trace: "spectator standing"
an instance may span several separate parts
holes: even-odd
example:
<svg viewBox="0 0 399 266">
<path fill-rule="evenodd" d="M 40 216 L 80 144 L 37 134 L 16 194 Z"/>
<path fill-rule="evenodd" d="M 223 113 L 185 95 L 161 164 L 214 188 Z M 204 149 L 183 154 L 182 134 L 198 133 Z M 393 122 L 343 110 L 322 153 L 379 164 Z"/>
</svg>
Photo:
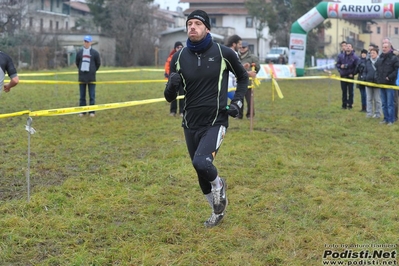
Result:
<svg viewBox="0 0 399 266">
<path fill-rule="evenodd" d="M 15 87 L 19 82 L 19 78 L 17 74 L 17 71 L 14 65 L 13 61 L 9 55 L 5 53 L 0 51 L 0 67 L 2 71 L 0 73 L 0 88 L 3 88 L 4 92 L 8 93 L 12 87 Z M 10 79 L 10 83 L 4 83 L 6 72 Z"/>
<path fill-rule="evenodd" d="M 343 41 L 340 43 L 341 49 L 340 53 L 343 54 L 345 53 L 346 49 L 347 42 L 345 41 Z"/>
<path fill-rule="evenodd" d="M 398 90 L 395 89 L 394 92 L 394 113 L 395 121 L 399 120 L 398 119 L 398 105 L 399 95 Z M 397 56 L 399 55 L 399 53 L 393 46 L 389 38 L 387 37 L 383 39 L 382 43 L 389 43 L 390 47 L 390 52 Z"/>
<path fill-rule="evenodd" d="M 283 65 L 287 63 L 283 55 L 280 55 L 278 59 L 278 64 L 283 64 Z"/>
<path fill-rule="evenodd" d="M 358 65 L 357 66 L 355 72 L 358 76 L 358 80 L 363 80 L 363 72 L 365 68 L 366 59 L 368 52 L 367 50 L 363 49 L 361 52 L 361 54 Z M 366 112 L 367 111 L 366 109 L 367 101 L 366 90 L 365 85 L 360 84 L 356 84 L 357 88 L 359 88 L 361 99 L 361 104 L 362 106 L 360 111 L 362 112 Z"/>
<path fill-rule="evenodd" d="M 239 57 L 238 53 L 242 44 L 242 40 L 240 36 L 236 35 L 231 35 L 227 40 L 226 46 L 230 48 L 236 53 L 237 57 L 238 59 Z M 230 72 L 229 71 L 229 75 L 228 88 L 229 90 L 234 88 L 235 89 L 237 84 L 236 83 L 236 78 L 234 73 Z M 232 92 L 228 92 L 228 97 L 231 99 L 235 98 L 234 97 L 234 91 L 230 91 Z"/>
<path fill-rule="evenodd" d="M 377 75 L 376 80 L 378 84 L 383 84 L 395 86 L 397 76 L 397 72 L 399 67 L 399 59 L 392 53 L 391 49 L 391 45 L 388 41 L 382 44 L 382 52 L 375 64 L 376 68 Z M 384 115 L 384 119 L 379 123 L 391 126 L 395 121 L 394 89 L 381 88 L 381 94 L 382 110 Z"/>
<path fill-rule="evenodd" d="M 356 67 L 358 64 L 359 58 L 355 55 L 351 43 L 346 43 L 345 53 L 342 53 L 338 55 L 336 66 L 340 74 L 341 78 L 350 79 L 354 80 L 354 75 Z M 344 81 L 340 81 L 342 93 L 342 109 L 352 109 L 354 97 L 354 90 L 353 92 L 354 83 L 352 82 Z"/>
<path fill-rule="evenodd" d="M 373 117 L 374 118 L 380 118 L 381 114 L 381 107 L 380 88 L 374 87 L 366 86 L 367 106 L 367 112 L 366 117 L 369 118 Z M 370 58 L 366 60 L 365 67 L 363 73 L 363 80 L 369 82 L 374 83 L 378 82 L 375 80 L 376 74 L 376 69 L 375 64 L 378 59 L 378 53 L 379 53 L 378 49 L 372 48 L 369 52 Z"/>
<path fill-rule="evenodd" d="M 370 57 L 370 53 L 372 49 L 377 49 L 378 50 L 377 46 L 373 44 L 370 44 L 368 48 L 368 51 L 366 59 L 369 59 Z"/>
<path fill-rule="evenodd" d="M 164 75 L 166 79 L 168 79 L 170 72 L 170 62 L 174 54 L 179 51 L 183 48 L 183 46 L 182 42 L 179 41 L 175 42 L 173 50 L 170 53 L 165 63 L 164 69 L 165 67 L 165 73 Z M 170 116 L 176 116 L 177 111 L 177 100 L 170 102 Z M 184 101 L 185 100 L 181 99 L 179 101 L 178 99 L 179 105 L 179 112 L 181 117 L 183 117 L 183 109 Z M 179 95 L 184 95 L 183 87 L 181 87 L 181 89 L 179 91 Z"/>
<path fill-rule="evenodd" d="M 78 69 L 78 77 L 80 93 L 79 106 L 87 106 L 86 97 L 86 87 L 88 88 L 89 96 L 89 105 L 95 105 L 95 95 L 96 83 L 92 83 L 96 81 L 96 71 L 100 68 L 101 62 L 99 52 L 92 48 L 92 36 L 86 35 L 84 38 L 83 48 L 77 53 L 76 58 L 76 65 Z M 89 113 L 91 117 L 95 116 L 95 111 L 90 111 Z M 78 116 L 83 116 L 87 113 L 82 113 Z"/>
<path fill-rule="evenodd" d="M 249 50 L 249 45 L 247 41 L 242 41 L 242 44 L 239 53 L 240 58 L 241 62 L 248 73 L 248 76 L 252 78 L 252 79 L 256 78 L 256 76 L 260 69 L 259 58 L 255 55 Z M 253 107 L 253 116 L 255 116 L 255 112 L 254 103 L 251 103 L 251 89 L 253 88 L 249 88 L 246 93 L 245 98 L 247 105 L 247 111 L 246 116 L 249 120 L 250 116 L 251 104 L 253 104 L 252 109 Z M 244 112 L 244 105 L 243 103 L 242 111 L 239 117 L 237 118 L 242 119 Z M 252 64 L 254 64 L 256 70 L 252 70 Z"/>
<path fill-rule="evenodd" d="M 227 40 L 226 46 L 230 48 L 236 53 L 237 57 L 238 59 L 239 57 L 239 51 L 242 45 L 242 38 L 240 36 L 236 35 L 231 35 Z"/>
<path fill-rule="evenodd" d="M 248 85 L 248 75 L 233 50 L 225 46 L 213 42 L 210 33 L 211 26 L 208 14 L 201 10 L 195 10 L 187 17 L 186 24 L 188 38 L 185 47 L 173 56 L 170 66 L 170 72 L 169 79 L 164 92 L 165 98 L 169 103 L 176 99 L 180 85 L 183 83 L 185 94 L 184 114 L 182 123 L 188 151 L 193 165 L 196 171 L 200 187 L 212 209 L 211 217 L 203 224 L 207 227 L 212 227 L 218 225 L 224 217 L 226 208 L 228 203 L 226 193 L 226 181 L 220 177 L 218 171 L 213 162 L 223 140 L 228 126 L 228 116 L 237 117 Z M 227 89 L 229 70 L 237 75 L 237 88 L 233 100 L 227 106 Z"/>
</svg>

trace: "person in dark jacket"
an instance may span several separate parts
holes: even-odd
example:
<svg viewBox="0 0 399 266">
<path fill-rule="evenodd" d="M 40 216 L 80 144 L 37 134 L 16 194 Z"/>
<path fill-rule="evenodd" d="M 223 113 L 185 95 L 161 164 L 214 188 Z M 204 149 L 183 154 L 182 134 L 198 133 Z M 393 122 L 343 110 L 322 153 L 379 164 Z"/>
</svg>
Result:
<svg viewBox="0 0 399 266">
<path fill-rule="evenodd" d="M 367 105 L 367 109 L 366 118 L 380 118 L 382 110 L 381 107 L 380 88 L 376 87 L 366 86 Z M 369 52 L 369 57 L 366 61 L 364 70 L 363 71 L 363 80 L 372 83 L 376 83 L 375 76 L 376 78 L 376 69 L 375 64 L 378 59 L 379 50 L 375 48 L 371 48 Z"/>
<path fill-rule="evenodd" d="M 342 41 L 340 44 L 341 50 L 340 49 L 340 54 L 344 54 L 346 50 L 347 41 L 346 43 L 346 41 Z"/>
<path fill-rule="evenodd" d="M 95 105 L 95 92 L 96 84 L 92 83 L 96 81 L 96 71 L 100 68 L 101 62 L 99 53 L 91 47 L 92 43 L 92 36 L 86 35 L 84 38 L 83 48 L 77 53 L 76 58 L 76 65 L 78 69 L 78 77 L 80 93 L 79 106 L 86 106 L 86 87 L 88 88 L 89 96 L 89 105 Z M 89 113 L 91 117 L 95 116 L 95 111 L 90 111 Z M 85 112 L 78 115 L 81 116 L 85 115 Z"/>
<path fill-rule="evenodd" d="M 397 76 L 397 72 L 399 67 L 399 59 L 395 56 L 391 50 L 391 45 L 388 41 L 382 44 L 382 52 L 380 56 L 375 65 L 377 74 L 376 78 L 377 84 L 383 84 L 395 86 Z M 379 123 L 386 124 L 390 126 L 395 122 L 394 92 L 394 89 L 390 89 L 382 88 L 381 91 L 382 111 L 383 109 L 384 119 Z"/>
<path fill-rule="evenodd" d="M 257 56 L 251 52 L 249 48 L 249 44 L 247 41 L 243 41 L 241 47 L 239 51 L 239 55 L 241 62 L 246 70 L 247 70 L 248 76 L 252 78 L 253 79 L 255 79 L 257 74 L 260 70 L 260 65 L 258 56 Z M 247 104 L 246 117 L 251 120 L 251 108 L 252 110 L 252 116 L 255 116 L 254 102 L 251 102 L 251 97 L 253 101 L 253 99 L 250 94 L 253 94 L 252 88 L 249 88 L 246 93 L 245 98 Z M 244 106 L 245 104 L 243 102 L 243 106 L 241 109 L 240 114 L 238 118 L 242 119 L 244 112 Z M 254 67 L 254 69 L 252 69 L 252 64 Z"/>
<path fill-rule="evenodd" d="M 165 99 L 170 102 L 176 99 L 180 84 L 184 85 L 185 99 L 184 110 L 182 123 L 188 151 L 193 165 L 196 171 L 200 187 L 212 209 L 211 217 L 203 224 L 207 227 L 217 226 L 223 219 L 227 205 L 226 186 L 226 181 L 220 177 L 218 171 L 213 162 L 223 140 L 228 126 L 228 116 L 236 117 L 239 113 L 239 109 L 242 105 L 243 98 L 247 90 L 248 82 L 248 75 L 234 51 L 227 47 L 213 42 L 210 32 L 211 27 L 209 16 L 203 10 L 195 10 L 187 18 L 186 25 L 188 38 L 185 47 L 174 55 L 170 64 L 170 75 L 164 93 Z M 229 71 L 235 73 L 237 81 L 236 91 L 229 105 L 227 95 L 228 87 Z"/>
<path fill-rule="evenodd" d="M 7 93 L 10 92 L 11 88 L 15 87 L 19 82 L 19 78 L 15 67 L 13 61 L 9 55 L 5 53 L 0 51 L 0 69 L 1 67 L 0 76 L 0 93 L 2 87 L 3 91 Z M 4 80 L 7 73 L 11 81 L 4 83 Z"/>
<path fill-rule="evenodd" d="M 174 49 L 172 50 L 171 51 L 165 63 L 164 68 L 165 72 L 164 75 L 166 79 L 168 79 L 170 72 L 170 62 L 174 54 L 175 53 L 179 51 L 183 48 L 183 46 L 182 42 L 178 41 L 174 43 Z M 183 114 L 183 109 L 184 101 L 185 100 L 181 99 L 177 101 L 172 101 L 170 104 L 170 116 L 174 116 L 175 117 L 177 112 L 178 106 L 178 102 L 179 104 L 179 113 L 182 118 Z M 179 95 L 183 95 L 184 94 L 182 86 L 181 85 L 181 90 L 179 91 Z"/>
<path fill-rule="evenodd" d="M 399 120 L 398 119 L 398 110 L 399 112 L 398 105 L 399 98 L 398 90 L 395 89 L 394 92 L 394 113 L 395 121 Z M 382 44 L 387 43 L 391 44 L 390 45 L 390 50 L 394 55 L 398 56 L 399 54 L 398 50 L 394 48 L 390 39 L 391 38 L 386 37 L 382 40 Z"/>
<path fill-rule="evenodd" d="M 337 63 L 336 65 L 337 69 L 340 74 L 341 78 L 350 79 L 354 79 L 355 69 L 358 64 L 359 58 L 355 55 L 351 44 L 347 43 L 345 48 L 345 52 L 338 55 Z M 352 109 L 353 104 L 354 90 L 353 92 L 354 87 L 354 83 L 346 81 L 341 80 L 342 100 L 342 109 Z"/>
<path fill-rule="evenodd" d="M 365 67 L 366 59 L 368 52 L 367 50 L 363 49 L 361 52 L 361 54 L 358 65 L 357 66 L 355 72 L 358 76 L 358 80 L 363 80 L 363 72 Z M 356 87 L 359 88 L 361 99 L 361 104 L 362 106 L 360 111 L 362 112 L 366 112 L 366 107 L 367 101 L 366 90 L 365 85 L 359 84 L 357 84 Z"/>
</svg>

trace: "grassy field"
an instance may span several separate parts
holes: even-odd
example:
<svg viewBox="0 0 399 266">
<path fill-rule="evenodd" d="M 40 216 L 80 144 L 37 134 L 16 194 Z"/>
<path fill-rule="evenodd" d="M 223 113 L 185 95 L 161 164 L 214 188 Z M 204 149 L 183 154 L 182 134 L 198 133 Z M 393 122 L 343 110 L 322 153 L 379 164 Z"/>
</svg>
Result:
<svg viewBox="0 0 399 266">
<path fill-rule="evenodd" d="M 31 156 L 30 169 L 31 197 L 28 203 L 26 177 L 28 158 L 28 134 L 25 130 L 27 115 L 0 119 L 0 265 L 257 265 L 323 265 L 324 251 L 344 252 L 343 245 L 358 245 L 350 248 L 353 252 L 381 250 L 388 252 L 396 251 L 399 240 L 399 137 L 399 124 L 391 127 L 380 125 L 376 119 L 368 119 L 360 112 L 359 91 L 355 90 L 355 109 L 341 110 L 339 81 L 324 80 L 278 80 L 285 98 L 272 101 L 271 82 L 264 82 L 255 92 L 255 119 L 252 133 L 249 120 L 230 120 L 230 126 L 215 163 L 228 185 L 229 206 L 224 222 L 216 228 L 206 229 L 202 224 L 210 215 L 209 206 L 200 191 L 195 173 L 187 154 L 180 118 L 169 117 L 169 104 L 165 102 L 101 111 L 94 118 L 71 115 L 33 118 L 32 126 L 38 132 L 31 136 Z M 20 84 L 9 93 L 0 93 L 0 113 L 78 106 L 78 85 L 44 85 Z M 163 97 L 163 83 L 97 85 L 97 104 L 149 99 Z M 98 81 L 106 81 L 162 79 L 163 72 L 141 72 L 134 73 L 99 74 Z M 55 77 L 39 77 L 35 79 L 77 80 L 75 74 Z M 359 263 L 359 259 L 344 260 L 345 263 Z M 394 264 L 396 257 L 383 260 Z M 386 245 L 381 249 L 373 245 Z"/>
</svg>

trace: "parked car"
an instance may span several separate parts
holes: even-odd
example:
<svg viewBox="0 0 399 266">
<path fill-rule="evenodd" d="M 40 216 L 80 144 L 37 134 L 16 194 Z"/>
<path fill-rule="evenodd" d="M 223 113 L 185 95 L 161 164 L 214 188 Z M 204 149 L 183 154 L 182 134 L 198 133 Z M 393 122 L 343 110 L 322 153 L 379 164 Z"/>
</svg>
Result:
<svg viewBox="0 0 399 266">
<path fill-rule="evenodd" d="M 275 63 L 277 64 L 282 62 L 279 62 L 279 58 L 282 58 L 281 61 L 285 61 L 281 63 L 285 64 L 288 63 L 288 59 L 289 49 L 288 47 L 272 47 L 270 51 L 266 56 L 265 61 L 267 63 Z"/>
</svg>

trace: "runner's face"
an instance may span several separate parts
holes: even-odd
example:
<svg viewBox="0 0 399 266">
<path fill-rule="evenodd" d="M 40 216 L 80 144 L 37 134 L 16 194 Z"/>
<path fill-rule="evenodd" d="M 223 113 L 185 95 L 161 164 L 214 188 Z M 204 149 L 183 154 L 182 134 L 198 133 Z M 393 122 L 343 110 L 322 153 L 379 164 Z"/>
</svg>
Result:
<svg viewBox="0 0 399 266">
<path fill-rule="evenodd" d="M 196 19 L 192 19 L 187 22 L 187 35 L 191 42 L 198 42 L 205 38 L 205 37 L 209 31 L 206 27 L 201 20 Z"/>
</svg>

